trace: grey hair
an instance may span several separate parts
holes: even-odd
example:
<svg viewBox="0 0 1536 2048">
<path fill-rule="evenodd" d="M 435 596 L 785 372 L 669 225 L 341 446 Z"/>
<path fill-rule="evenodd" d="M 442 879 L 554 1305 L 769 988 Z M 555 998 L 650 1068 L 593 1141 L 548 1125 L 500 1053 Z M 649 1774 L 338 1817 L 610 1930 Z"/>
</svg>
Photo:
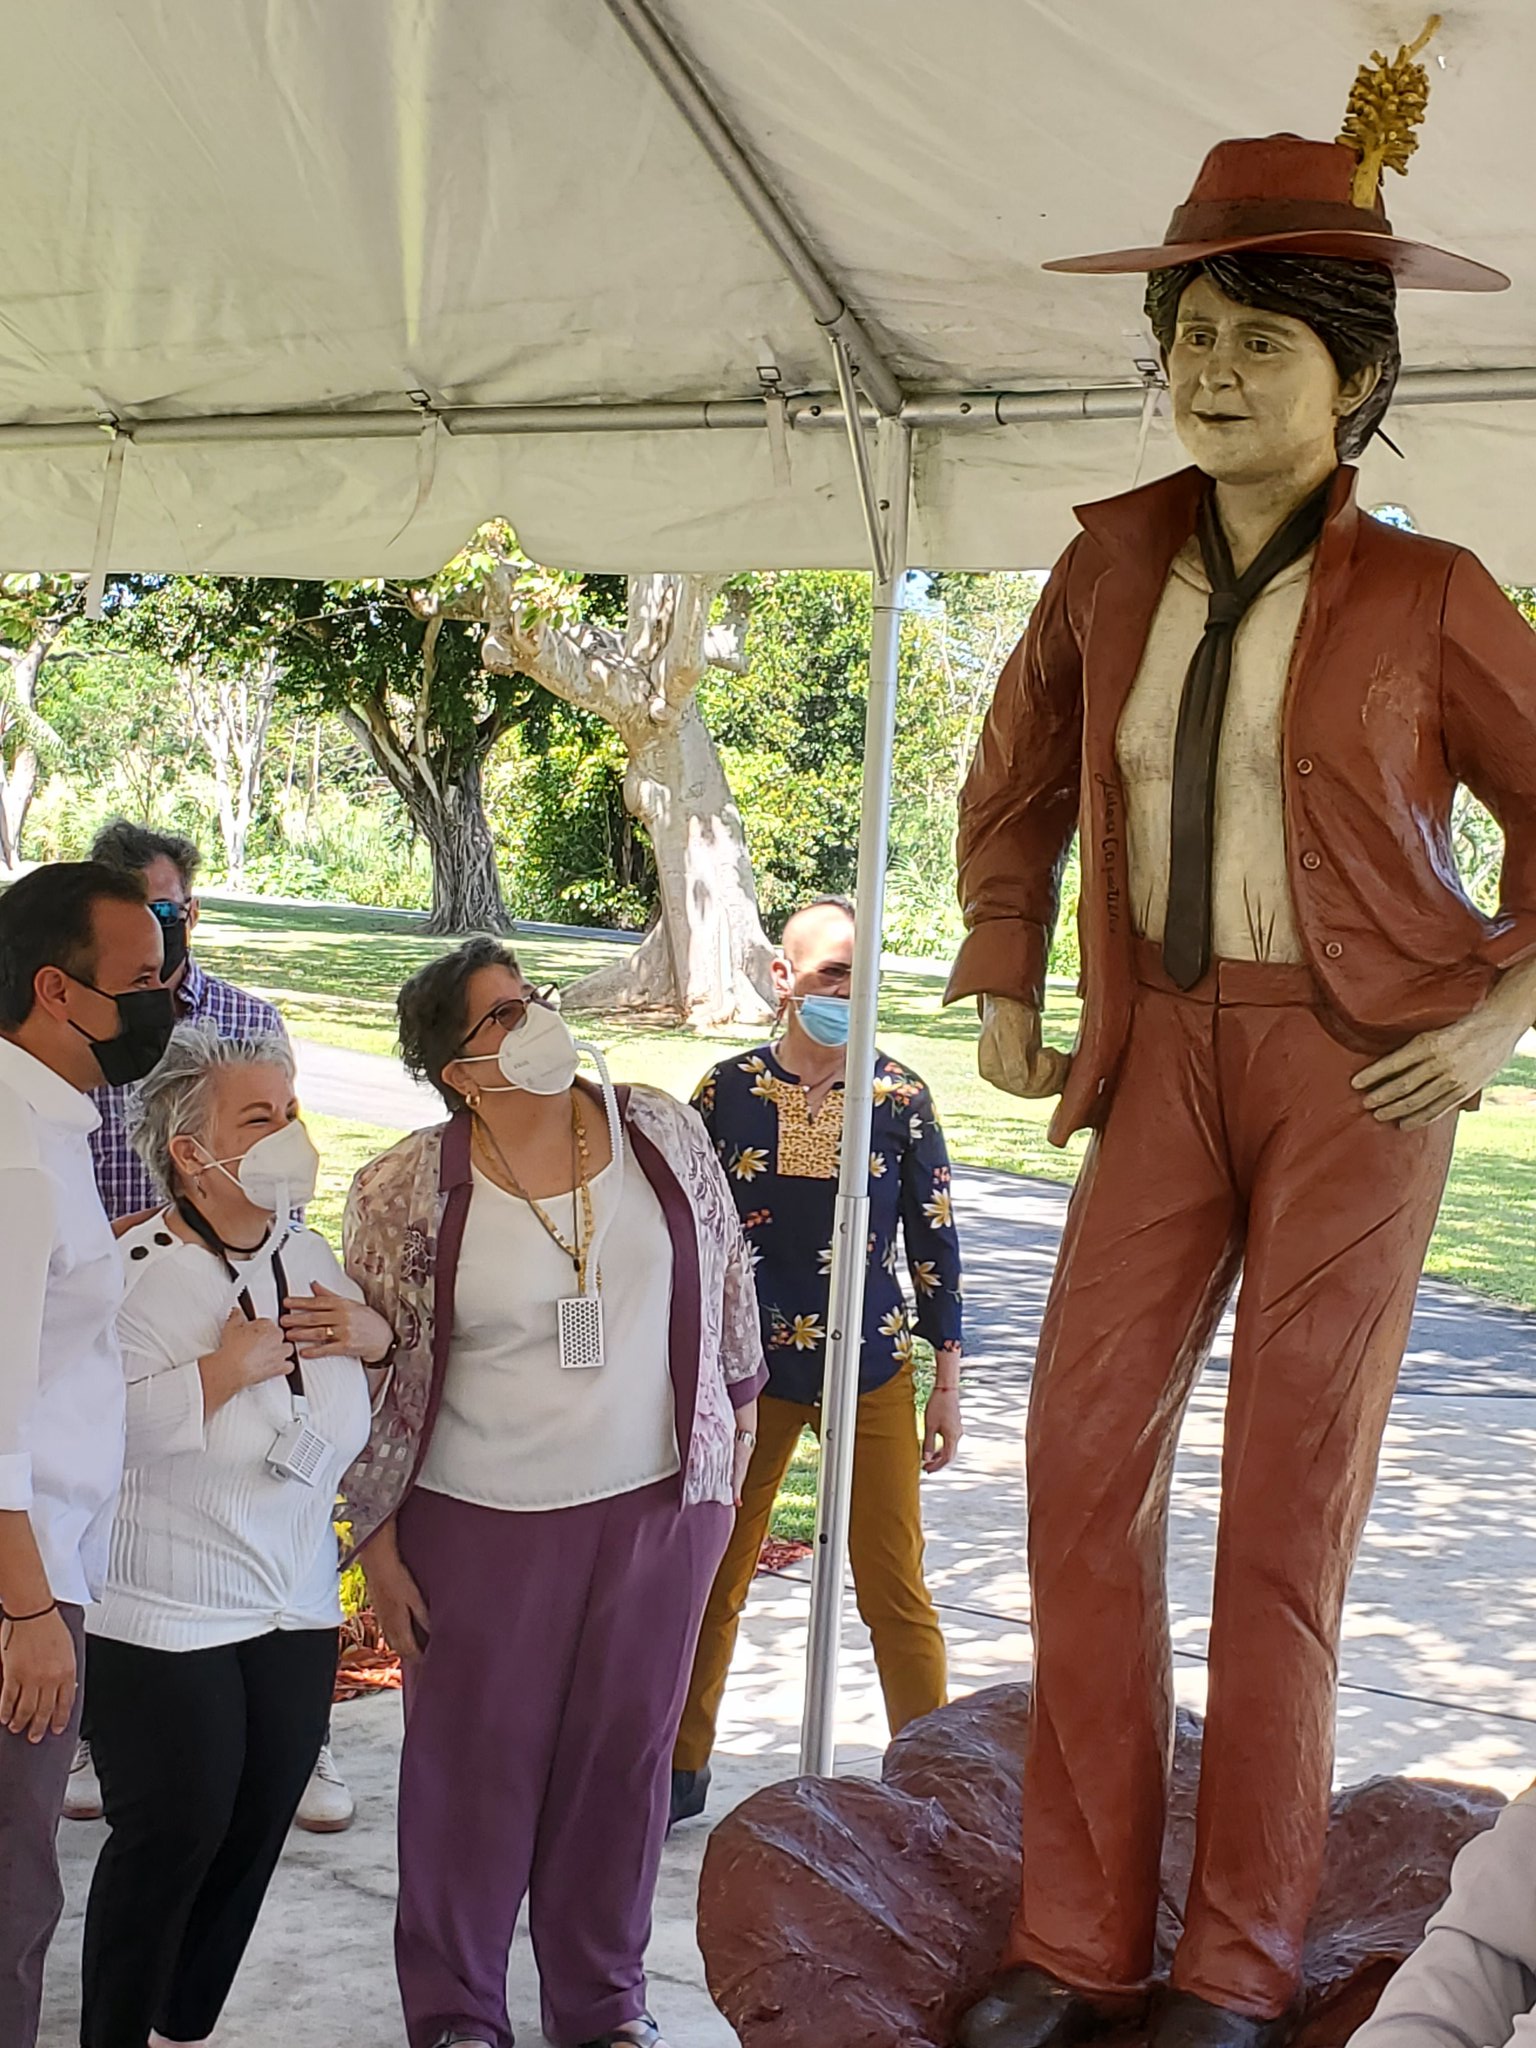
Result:
<svg viewBox="0 0 1536 2048">
<path fill-rule="evenodd" d="M 177 1026 L 161 1061 L 139 1087 L 130 1130 L 132 1145 L 164 1196 L 174 1194 L 176 1171 L 169 1146 L 179 1136 L 202 1138 L 210 1116 L 215 1078 L 220 1071 L 262 1065 L 278 1066 L 292 1081 L 296 1069 L 288 1041 L 275 1032 L 223 1039 L 210 1021 Z"/>
</svg>

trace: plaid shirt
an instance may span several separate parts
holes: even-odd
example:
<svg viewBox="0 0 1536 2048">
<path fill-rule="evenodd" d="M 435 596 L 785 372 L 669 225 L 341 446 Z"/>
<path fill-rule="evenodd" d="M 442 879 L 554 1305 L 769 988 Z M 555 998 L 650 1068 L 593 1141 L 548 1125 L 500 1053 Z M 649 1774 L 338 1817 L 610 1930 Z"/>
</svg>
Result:
<svg viewBox="0 0 1536 2048">
<path fill-rule="evenodd" d="M 109 1219 L 114 1219 L 156 1207 L 164 1198 L 130 1144 L 128 1133 L 137 1088 L 129 1085 L 91 1090 L 91 1098 L 101 1113 L 101 1124 L 90 1140 L 98 1188 Z M 179 1023 L 211 1021 L 223 1039 L 272 1035 L 287 1036 L 277 1007 L 203 971 L 191 954 L 174 999 Z"/>
</svg>

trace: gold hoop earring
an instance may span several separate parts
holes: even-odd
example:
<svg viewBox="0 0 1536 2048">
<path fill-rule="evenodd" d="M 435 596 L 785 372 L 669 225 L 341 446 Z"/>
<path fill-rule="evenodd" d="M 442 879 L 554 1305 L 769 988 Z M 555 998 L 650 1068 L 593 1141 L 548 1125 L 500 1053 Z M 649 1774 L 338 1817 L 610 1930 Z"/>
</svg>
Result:
<svg viewBox="0 0 1536 2048">
<path fill-rule="evenodd" d="M 471 1111 L 476 1111 L 482 1098 L 480 1091 L 466 1093 L 465 1100 Z"/>
</svg>

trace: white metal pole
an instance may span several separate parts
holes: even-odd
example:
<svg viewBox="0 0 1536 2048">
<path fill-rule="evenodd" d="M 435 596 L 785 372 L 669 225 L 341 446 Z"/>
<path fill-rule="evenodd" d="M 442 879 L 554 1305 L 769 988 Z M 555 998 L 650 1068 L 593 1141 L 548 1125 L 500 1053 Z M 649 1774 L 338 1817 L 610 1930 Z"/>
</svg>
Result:
<svg viewBox="0 0 1536 2048">
<path fill-rule="evenodd" d="M 858 917 L 851 983 L 851 1013 L 844 1095 L 844 1116 L 830 1289 L 805 1703 L 800 1760 L 802 1774 L 827 1775 L 834 1765 L 838 1667 L 852 1479 L 868 1243 L 869 1171 L 878 999 L 902 612 L 904 608 L 911 462 L 909 429 L 898 421 L 880 422 L 884 499 L 871 508 L 884 524 L 883 574 L 874 583 L 857 882 Z"/>
</svg>

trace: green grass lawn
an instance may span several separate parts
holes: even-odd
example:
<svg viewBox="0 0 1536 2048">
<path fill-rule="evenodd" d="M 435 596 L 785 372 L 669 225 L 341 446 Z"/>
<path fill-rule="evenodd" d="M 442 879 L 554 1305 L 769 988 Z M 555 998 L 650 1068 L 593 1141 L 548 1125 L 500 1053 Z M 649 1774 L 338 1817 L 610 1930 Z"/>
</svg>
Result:
<svg viewBox="0 0 1536 2048">
<path fill-rule="evenodd" d="M 446 943 L 424 936 L 417 916 L 213 900 L 198 931 L 198 953 L 208 967 L 278 1001 L 295 1036 L 385 1055 L 395 1051 L 393 999 L 400 982 Z M 1453 1173 L 1427 1263 L 1427 1271 L 1511 1303 L 1536 1309 L 1536 1059 L 1519 1057 L 1499 1076 L 1478 1113 L 1461 1118 Z M 1021 1103 L 986 1086 L 975 1072 L 975 1017 L 968 1004 L 943 1012 L 938 979 L 892 972 L 882 984 L 881 1043 L 923 1075 L 935 1092 L 955 1157 L 970 1163 L 1070 1182 L 1076 1171 L 1082 1140 L 1063 1152 L 1045 1142 L 1048 1105 Z M 674 1029 L 605 1025 L 593 1031 L 619 1074 L 685 1096 L 708 1066 L 757 1034 L 699 1036 Z M 317 1116 L 311 1119 L 325 1164 L 313 1220 L 339 1243 L 341 1204 L 354 1170 L 399 1135 L 367 1124 Z M 614 956 L 611 945 L 601 940 L 556 940 L 529 936 L 518 945 L 529 976 L 567 983 Z M 779 1496 L 772 1531 L 782 1538 L 809 1540 L 814 1523 L 817 1451 L 806 1435 Z M 1078 1006 L 1065 992 L 1052 991 L 1046 1031 L 1055 1044 L 1070 1045 Z"/>
</svg>

